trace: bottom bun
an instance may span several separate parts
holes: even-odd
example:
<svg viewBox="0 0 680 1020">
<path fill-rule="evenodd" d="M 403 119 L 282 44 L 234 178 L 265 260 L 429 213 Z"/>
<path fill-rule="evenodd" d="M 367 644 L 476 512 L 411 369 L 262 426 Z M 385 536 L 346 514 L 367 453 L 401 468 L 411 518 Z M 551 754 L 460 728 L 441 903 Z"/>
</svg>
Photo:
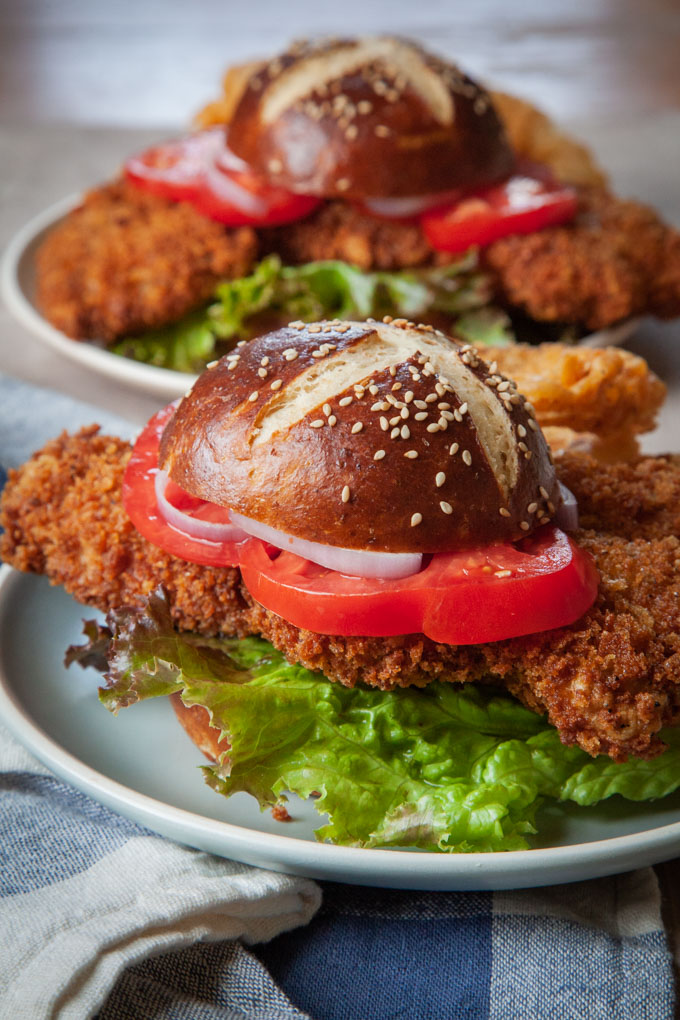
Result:
<svg viewBox="0 0 680 1020">
<path fill-rule="evenodd" d="M 210 725 L 208 711 L 200 705 L 188 707 L 183 704 L 179 693 L 175 693 L 170 696 L 172 705 L 179 721 L 189 736 L 207 758 L 214 762 L 230 745 L 226 738 L 220 740 L 220 730 Z"/>
</svg>

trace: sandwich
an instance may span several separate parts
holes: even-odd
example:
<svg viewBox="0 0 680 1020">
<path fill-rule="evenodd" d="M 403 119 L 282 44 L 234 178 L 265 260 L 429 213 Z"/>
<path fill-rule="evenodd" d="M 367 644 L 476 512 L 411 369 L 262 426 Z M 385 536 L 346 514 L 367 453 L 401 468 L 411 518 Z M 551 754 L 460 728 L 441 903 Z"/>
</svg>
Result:
<svg viewBox="0 0 680 1020">
<path fill-rule="evenodd" d="M 53 441 L 10 477 L 2 500 L 2 557 L 16 568 L 42 573 L 109 615 L 106 624 L 86 623 L 87 644 L 69 651 L 68 660 L 97 666 L 106 674 L 101 700 L 114 712 L 147 697 L 170 696 L 183 727 L 207 756 L 206 779 L 219 794 L 247 791 L 282 818 L 295 809 L 287 795 L 311 796 L 326 819 L 317 837 L 356 846 L 414 846 L 443 852 L 526 848 L 540 823 L 540 806 L 557 800 L 589 805 L 616 793 L 633 801 L 664 796 L 680 785 L 678 600 L 680 462 L 672 456 L 605 465 L 577 447 L 555 457 L 545 441 L 534 406 L 496 363 L 486 364 L 475 349 L 428 326 L 386 316 L 386 321 L 296 321 L 243 344 L 205 370 L 186 397 L 155 414 L 133 446 L 90 428 Z M 592 428 L 593 407 L 580 412 Z M 614 351 L 620 366 L 634 359 Z"/>
<path fill-rule="evenodd" d="M 247 339 L 289 321 L 392 316 L 428 322 L 473 343 L 506 344 L 514 338 L 573 341 L 594 331 L 616 328 L 645 313 L 671 319 L 680 313 L 680 236 L 643 205 L 617 198 L 587 151 L 557 130 L 544 116 L 521 100 L 485 90 L 452 64 L 401 38 L 369 37 L 296 43 L 274 59 L 227 75 L 223 98 L 202 112 L 199 130 L 129 157 L 119 178 L 94 190 L 50 232 L 37 254 L 37 300 L 47 320 L 73 339 L 107 344 L 114 353 L 192 373 Z"/>
</svg>

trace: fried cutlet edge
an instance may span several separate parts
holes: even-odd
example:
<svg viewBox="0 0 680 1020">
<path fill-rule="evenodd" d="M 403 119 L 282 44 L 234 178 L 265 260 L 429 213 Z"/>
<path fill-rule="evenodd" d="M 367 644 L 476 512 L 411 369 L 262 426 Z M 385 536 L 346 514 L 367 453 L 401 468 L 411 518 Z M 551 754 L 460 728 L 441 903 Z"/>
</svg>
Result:
<svg viewBox="0 0 680 1020">
<path fill-rule="evenodd" d="M 257 238 L 251 227 L 228 228 L 198 212 L 190 203 L 170 201 L 119 179 L 88 191 L 81 203 L 52 228 L 36 253 L 38 307 L 51 324 L 75 340 L 94 339 L 109 342 L 176 322 L 189 312 L 211 300 L 218 282 L 242 276 L 249 272 L 256 258 Z"/>
<path fill-rule="evenodd" d="M 680 576 L 680 466 L 679 458 L 643 458 L 635 463 L 604 466 L 580 454 L 566 454 L 558 463 L 558 473 L 579 499 L 582 523 L 575 539 L 594 556 L 601 574 L 600 594 L 594 607 L 571 627 L 487 645 L 451 648 L 417 635 L 381 639 L 328 637 L 297 629 L 255 603 L 242 586 L 237 569 L 203 567 L 176 559 L 146 542 L 132 526 L 121 504 L 120 487 L 130 447 L 122 441 L 99 435 L 94 425 L 73 436 L 61 435 L 10 476 L 2 500 L 1 521 L 6 530 L 0 544 L 2 558 L 19 569 L 45 573 L 53 584 L 62 584 L 79 601 L 104 610 L 141 601 L 161 584 L 168 594 L 172 616 L 179 629 L 244 635 L 259 632 L 293 660 L 349 686 L 361 681 L 386 689 L 405 684 L 424 684 L 434 679 L 501 683 L 534 711 L 545 712 L 565 743 L 577 743 L 591 754 L 605 753 L 620 761 L 630 754 L 649 759 L 664 750 L 658 730 L 676 722 L 680 703 L 680 625 L 677 593 Z"/>
</svg>

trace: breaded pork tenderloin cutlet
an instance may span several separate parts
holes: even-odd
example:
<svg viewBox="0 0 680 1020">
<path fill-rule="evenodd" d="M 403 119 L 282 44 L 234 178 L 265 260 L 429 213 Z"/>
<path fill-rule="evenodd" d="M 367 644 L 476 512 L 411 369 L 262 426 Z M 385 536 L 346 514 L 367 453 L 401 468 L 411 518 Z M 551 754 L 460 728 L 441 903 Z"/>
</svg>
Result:
<svg viewBox="0 0 680 1020">
<path fill-rule="evenodd" d="M 384 219 L 368 215 L 352 204 L 332 200 L 305 219 L 281 227 L 258 231 L 262 253 L 277 253 L 286 264 L 302 264 L 315 260 L 336 259 L 346 261 L 365 270 L 397 270 L 425 265 L 437 259 L 418 223 Z"/>
<path fill-rule="evenodd" d="M 680 234 L 664 224 L 652 210 L 637 202 L 623 201 L 598 188 L 580 189 L 580 212 L 571 224 L 501 239 L 482 249 L 482 262 L 494 277 L 498 298 L 540 320 L 580 324 L 589 329 L 599 329 L 635 315 L 650 313 L 666 319 L 680 315 Z M 331 202 L 304 220 L 260 233 L 263 250 L 278 252 L 287 262 L 298 263 L 327 258 L 343 259 L 366 269 L 403 269 L 449 259 L 431 250 L 416 222 L 380 220 L 347 203 Z"/>
<path fill-rule="evenodd" d="M 635 465 L 603 467 L 589 457 L 568 454 L 558 462 L 558 474 L 578 497 L 583 525 L 574 538 L 594 556 L 601 577 L 598 597 L 592 608 L 574 625 L 539 634 L 482 645 L 457 647 L 437 644 L 422 635 L 376 638 L 329 637 L 298 629 L 255 603 L 251 610 L 251 625 L 291 659 L 351 687 L 360 681 L 388 690 L 396 686 L 423 685 L 434 679 L 458 682 L 481 681 L 504 685 L 529 708 L 546 714 L 566 744 L 576 743 L 593 755 L 604 753 L 619 761 L 630 755 L 651 759 L 665 748 L 657 733 L 662 727 L 680 722 L 680 463 L 668 458 L 642 459 Z"/>
<path fill-rule="evenodd" d="M 210 299 L 218 282 L 248 274 L 257 253 L 276 252 L 285 262 L 297 264 L 324 259 L 341 259 L 365 269 L 396 270 L 449 261 L 452 257 L 433 252 L 417 222 L 392 221 L 365 214 L 353 204 L 331 200 L 306 219 L 255 233 L 249 226 L 231 230 L 197 212 L 189 203 L 169 201 L 121 181 L 96 189 L 50 233 L 38 253 L 38 303 L 49 322 L 73 338 L 110 341 L 169 323 Z M 498 298 L 542 321 L 565 321 L 596 329 L 647 311 L 666 319 L 680 314 L 680 236 L 645 206 L 616 199 L 600 188 L 581 190 L 581 211 L 572 224 L 496 241 L 483 250 L 483 262 L 495 281 Z"/>
<path fill-rule="evenodd" d="M 179 628 L 207 633 L 239 632 L 244 622 L 239 570 L 232 568 L 209 568 L 179 560 L 147 542 L 130 523 L 121 501 L 122 476 L 131 450 L 129 444 L 119 439 L 100 435 L 94 425 L 73 436 L 63 435 L 49 443 L 17 471 L 11 471 L 3 496 L 1 521 L 6 533 L 0 537 L 0 557 L 20 570 L 47 575 L 52 584 L 61 585 L 80 602 L 104 610 L 138 603 L 162 584 L 168 593 L 173 617 Z"/>
<path fill-rule="evenodd" d="M 197 212 L 189 203 L 168 201 L 121 181 L 95 189 L 48 236 L 38 252 L 38 302 L 48 321 L 74 339 L 99 339 L 107 341 L 175 321 L 210 298 L 218 281 L 242 276 L 248 272 L 255 256 L 256 238 L 249 226 L 231 230 Z"/>
<path fill-rule="evenodd" d="M 593 554 L 602 577 L 597 603 L 574 625 L 540 634 L 485 645 L 456 647 L 437 644 L 421 635 L 386 638 L 349 638 L 321 636 L 297 629 L 258 605 L 239 586 L 238 570 L 202 567 L 181 561 L 150 545 L 135 532 L 121 505 L 120 485 L 130 448 L 123 442 L 98 435 L 94 427 L 53 441 L 10 477 L 3 498 L 1 523 L 7 528 L 0 545 L 0 555 L 16 568 L 46 574 L 54 584 L 62 584 L 80 601 L 104 609 L 135 603 L 162 583 L 168 593 L 172 614 L 179 627 L 212 633 L 261 633 L 289 657 L 350 687 L 360 681 L 383 688 L 427 684 L 431 679 L 501 683 L 534 711 L 545 712 L 566 743 L 578 743 L 591 754 L 606 753 L 618 761 L 630 754 L 649 759 L 663 750 L 658 730 L 680 721 L 680 458 L 644 458 L 635 464 L 606 467 L 583 455 L 566 455 L 558 460 L 558 473 L 579 499 L 582 526 L 575 539 Z"/>
<path fill-rule="evenodd" d="M 580 209 L 575 222 L 561 227 L 546 228 L 529 235 L 508 237 L 492 243 L 483 252 L 483 263 L 494 274 L 500 295 L 511 305 L 520 308 L 538 321 L 580 322 L 590 329 L 600 329 L 625 318 L 648 313 L 663 319 L 680 315 L 680 234 L 663 223 L 653 210 L 637 202 L 621 200 L 600 189 L 581 189 Z"/>
</svg>

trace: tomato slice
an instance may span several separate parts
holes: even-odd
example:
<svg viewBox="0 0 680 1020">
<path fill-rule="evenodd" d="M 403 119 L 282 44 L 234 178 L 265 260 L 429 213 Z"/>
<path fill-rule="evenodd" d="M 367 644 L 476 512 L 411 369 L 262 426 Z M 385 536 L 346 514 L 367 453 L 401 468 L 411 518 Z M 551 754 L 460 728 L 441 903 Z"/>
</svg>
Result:
<svg viewBox="0 0 680 1020">
<path fill-rule="evenodd" d="M 224 128 L 214 128 L 151 147 L 142 153 L 131 157 L 124 163 L 124 174 L 131 183 L 152 193 L 174 201 L 191 201 L 196 198 L 204 180 L 205 168 L 224 144 Z"/>
<path fill-rule="evenodd" d="M 272 226 L 298 220 L 306 216 L 321 204 L 321 200 L 316 197 L 296 194 L 271 184 L 247 168 L 237 169 L 216 165 L 211 168 L 205 178 L 194 203 L 199 212 L 228 226 Z"/>
<path fill-rule="evenodd" d="M 203 214 L 228 226 L 269 226 L 297 220 L 313 211 L 322 201 L 318 197 L 296 194 L 269 183 L 266 178 L 255 173 L 242 161 L 230 153 L 226 145 L 224 128 L 217 127 L 153 147 L 127 160 L 124 169 L 127 179 L 137 186 L 165 198 L 176 201 L 189 201 Z"/>
<path fill-rule="evenodd" d="M 237 566 L 239 561 L 238 543 L 233 541 L 218 542 L 191 537 L 176 529 L 161 516 L 157 505 L 154 482 L 158 469 L 158 451 L 162 433 L 175 411 L 175 404 L 170 404 L 152 417 L 136 441 L 124 475 L 122 490 L 123 505 L 136 530 L 152 544 L 177 557 L 195 563 L 212 566 Z M 179 487 L 169 482 L 165 496 L 182 511 L 199 519 L 220 523 L 228 523 L 228 513 L 224 509 L 191 496 Z"/>
<path fill-rule="evenodd" d="M 590 557 L 557 527 L 547 525 L 518 545 L 496 545 L 480 550 L 434 555 L 423 571 L 409 577 L 391 581 L 350 577 L 318 566 L 290 552 L 282 552 L 272 560 L 260 540 L 250 540 L 242 546 L 240 563 L 244 584 L 258 602 L 296 626 L 318 633 L 349 636 L 388 636 L 421 632 L 437 642 L 458 645 L 486 643 L 564 626 L 577 620 L 592 604 L 597 594 L 598 574 Z"/>
<path fill-rule="evenodd" d="M 509 235 L 530 233 L 571 220 L 578 209 L 578 196 L 574 189 L 550 178 L 543 169 L 527 167 L 526 172 L 522 172 L 487 190 L 467 197 L 454 205 L 429 211 L 421 215 L 420 223 L 427 239 L 434 249 L 449 252 L 462 252 L 473 246 L 482 246 Z"/>
</svg>

